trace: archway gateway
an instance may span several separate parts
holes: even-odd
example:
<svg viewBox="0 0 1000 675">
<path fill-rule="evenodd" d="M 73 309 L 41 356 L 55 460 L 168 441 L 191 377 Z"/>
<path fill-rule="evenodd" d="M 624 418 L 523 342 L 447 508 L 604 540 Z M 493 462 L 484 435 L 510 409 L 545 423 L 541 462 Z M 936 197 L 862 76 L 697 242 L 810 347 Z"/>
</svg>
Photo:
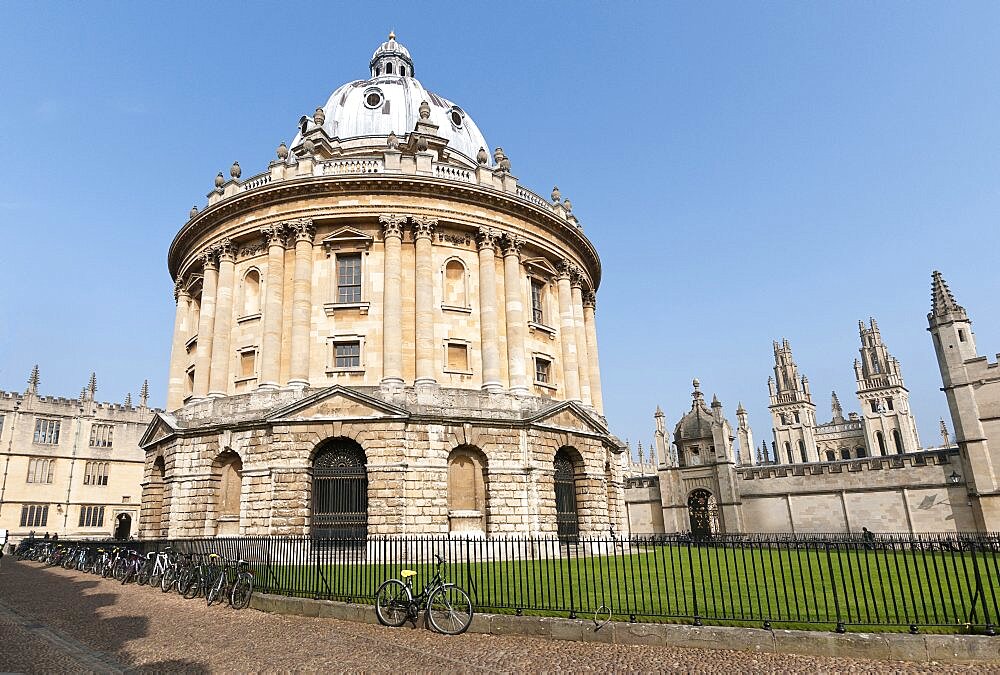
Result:
<svg viewBox="0 0 1000 675">
<path fill-rule="evenodd" d="M 556 505 L 557 533 L 560 540 L 565 541 L 575 541 L 579 535 L 579 522 L 577 509 L 575 471 L 576 467 L 572 457 L 566 449 L 561 449 L 555 454 L 554 465 L 555 470 L 554 482 Z"/>
<path fill-rule="evenodd" d="M 709 536 L 718 529 L 718 509 L 716 501 L 712 494 L 708 490 L 700 488 L 691 492 L 688 499 L 689 518 L 691 534 L 696 537 Z"/>
<path fill-rule="evenodd" d="M 318 451 L 313 462 L 311 531 L 313 536 L 327 538 L 364 538 L 367 534 L 368 512 L 368 484 L 365 453 L 359 444 L 349 439 L 333 439 Z"/>
</svg>

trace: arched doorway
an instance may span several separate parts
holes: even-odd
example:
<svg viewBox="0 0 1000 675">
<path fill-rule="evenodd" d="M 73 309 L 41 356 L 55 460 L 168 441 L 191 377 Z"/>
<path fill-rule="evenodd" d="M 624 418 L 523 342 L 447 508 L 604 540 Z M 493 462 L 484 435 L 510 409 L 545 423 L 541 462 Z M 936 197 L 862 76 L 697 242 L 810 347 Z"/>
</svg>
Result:
<svg viewBox="0 0 1000 675">
<path fill-rule="evenodd" d="M 322 444 L 313 459 L 311 532 L 315 537 L 334 538 L 364 538 L 367 534 L 368 508 L 368 485 L 365 453 L 361 446 L 351 439 L 337 438 Z"/>
<path fill-rule="evenodd" d="M 470 534 L 485 535 L 487 528 L 486 520 L 487 508 L 486 456 L 476 447 L 463 445 L 453 450 L 448 457 L 448 515 L 450 532 Z"/>
<path fill-rule="evenodd" d="M 239 455 L 231 451 L 225 451 L 217 458 L 216 463 L 219 474 L 219 485 L 217 499 L 217 517 L 216 534 L 226 536 L 239 534 L 241 507 L 242 477 L 243 464 Z"/>
<path fill-rule="evenodd" d="M 697 537 L 710 535 L 718 530 L 718 508 L 717 503 L 712 493 L 705 489 L 699 488 L 690 493 L 688 500 L 690 527 L 691 534 Z"/>
<path fill-rule="evenodd" d="M 115 528 L 113 537 L 117 540 L 126 540 L 130 537 L 131 531 L 131 515 L 127 513 L 121 513 L 117 515 Z"/>
<path fill-rule="evenodd" d="M 165 463 L 161 455 L 155 459 L 152 468 L 149 481 L 145 488 L 146 496 L 144 500 L 144 505 L 148 505 L 148 516 L 144 516 L 144 529 L 152 539 L 166 536 L 163 517 L 164 499 Z"/>
<path fill-rule="evenodd" d="M 565 447 L 556 452 L 554 463 L 554 482 L 557 526 L 557 533 L 560 540 L 565 541 L 574 541 L 578 539 L 579 533 L 579 524 L 576 493 L 576 471 L 577 463 L 570 449 Z"/>
</svg>

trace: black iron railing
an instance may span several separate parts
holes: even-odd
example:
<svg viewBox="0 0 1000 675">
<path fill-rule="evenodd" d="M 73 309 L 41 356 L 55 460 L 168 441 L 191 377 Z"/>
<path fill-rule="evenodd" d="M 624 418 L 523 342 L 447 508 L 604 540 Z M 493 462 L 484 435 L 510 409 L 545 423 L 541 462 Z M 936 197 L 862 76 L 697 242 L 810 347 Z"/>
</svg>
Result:
<svg viewBox="0 0 1000 675">
<path fill-rule="evenodd" d="M 368 602 L 383 579 L 398 576 L 402 567 L 416 569 L 421 577 L 433 573 L 434 553 L 448 559 L 446 575 L 467 589 L 478 610 L 582 617 L 607 616 L 630 621 L 680 621 L 845 629 L 849 626 L 915 630 L 934 627 L 992 633 L 1000 615 L 1000 534 L 935 535 L 714 535 L 702 539 L 685 535 L 621 538 L 498 537 L 470 539 L 441 536 L 371 536 L 363 538 L 249 537 L 133 541 L 127 544 L 143 551 L 167 549 L 196 553 L 216 552 L 225 557 L 249 561 L 260 591 L 288 596 Z"/>
</svg>

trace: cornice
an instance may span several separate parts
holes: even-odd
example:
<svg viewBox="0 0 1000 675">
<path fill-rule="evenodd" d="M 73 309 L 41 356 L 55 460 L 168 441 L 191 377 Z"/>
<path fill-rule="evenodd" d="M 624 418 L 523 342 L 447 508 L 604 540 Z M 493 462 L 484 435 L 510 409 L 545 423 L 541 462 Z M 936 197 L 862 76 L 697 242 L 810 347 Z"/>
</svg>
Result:
<svg viewBox="0 0 1000 675">
<path fill-rule="evenodd" d="M 288 179 L 234 195 L 204 209 L 184 225 L 171 242 L 167 262 L 172 277 L 176 277 L 180 266 L 198 240 L 226 221 L 264 206 L 305 198 L 335 195 L 344 196 L 363 194 L 403 195 L 421 197 L 436 197 L 477 206 L 488 206 L 499 212 L 526 219 L 557 235 L 570 245 L 591 270 L 593 286 L 600 287 L 601 265 L 596 249 L 579 228 L 538 206 L 509 193 L 477 185 L 426 176 L 365 174 L 340 176 L 310 176 Z"/>
</svg>

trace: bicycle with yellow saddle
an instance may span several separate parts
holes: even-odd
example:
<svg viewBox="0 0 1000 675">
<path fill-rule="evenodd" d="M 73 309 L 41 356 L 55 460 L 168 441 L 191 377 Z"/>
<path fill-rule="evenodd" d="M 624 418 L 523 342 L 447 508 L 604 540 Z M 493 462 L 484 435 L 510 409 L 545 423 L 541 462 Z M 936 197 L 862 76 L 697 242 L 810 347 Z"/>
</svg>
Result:
<svg viewBox="0 0 1000 675">
<path fill-rule="evenodd" d="M 437 564 L 434 576 L 418 594 L 414 595 L 413 579 L 417 574 L 416 570 L 404 569 L 401 574 L 402 579 L 388 579 L 381 584 L 375 594 L 375 611 L 380 624 L 397 628 L 410 619 L 415 624 L 421 610 L 426 610 L 426 618 L 433 629 L 443 634 L 457 635 L 466 631 L 472 622 L 473 614 L 472 603 L 468 594 L 456 584 L 447 581 L 442 572 L 445 561 L 440 555 L 435 554 Z"/>
</svg>

